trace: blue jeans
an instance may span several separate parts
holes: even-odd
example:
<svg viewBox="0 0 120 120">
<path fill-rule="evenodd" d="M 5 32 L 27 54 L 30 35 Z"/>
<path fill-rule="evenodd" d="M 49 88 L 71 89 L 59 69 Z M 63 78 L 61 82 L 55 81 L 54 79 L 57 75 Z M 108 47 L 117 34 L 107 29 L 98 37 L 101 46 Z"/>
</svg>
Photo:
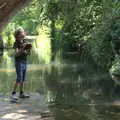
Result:
<svg viewBox="0 0 120 120">
<path fill-rule="evenodd" d="M 17 76 L 16 82 L 19 83 L 23 83 L 25 79 L 26 74 L 27 62 L 28 61 L 22 60 L 15 60 L 15 65 Z"/>
</svg>

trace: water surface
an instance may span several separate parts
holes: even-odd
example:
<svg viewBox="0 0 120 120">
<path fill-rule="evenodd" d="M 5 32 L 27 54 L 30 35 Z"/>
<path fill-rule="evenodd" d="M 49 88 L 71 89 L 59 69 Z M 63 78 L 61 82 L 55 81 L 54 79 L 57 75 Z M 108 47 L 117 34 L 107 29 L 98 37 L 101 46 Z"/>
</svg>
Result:
<svg viewBox="0 0 120 120">
<path fill-rule="evenodd" d="M 79 61 L 79 57 L 74 56 L 65 58 L 61 63 L 55 62 L 54 62 L 47 64 L 40 63 L 38 60 L 36 63 L 37 56 L 32 53 L 32 57 L 28 57 L 28 66 L 26 80 L 26 86 L 25 88 L 26 92 L 31 93 L 38 93 L 45 96 L 45 98 L 51 110 L 55 115 L 56 120 L 116 120 L 120 119 L 120 108 L 118 103 L 117 107 L 112 105 L 113 104 L 113 100 L 109 95 L 108 93 L 111 93 L 111 89 L 108 84 L 108 78 L 109 79 L 108 75 L 95 70 L 92 65 L 80 62 Z M 1 54 L 0 67 L 0 92 L 5 94 L 6 95 L 10 95 L 14 83 L 16 78 L 16 75 L 14 67 L 14 51 L 12 50 L 6 50 Z"/>
</svg>

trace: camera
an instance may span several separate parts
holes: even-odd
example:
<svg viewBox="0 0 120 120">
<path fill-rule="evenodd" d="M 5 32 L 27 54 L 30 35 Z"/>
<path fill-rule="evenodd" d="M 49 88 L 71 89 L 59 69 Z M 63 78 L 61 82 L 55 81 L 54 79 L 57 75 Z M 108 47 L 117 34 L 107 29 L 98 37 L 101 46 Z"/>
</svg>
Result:
<svg viewBox="0 0 120 120">
<path fill-rule="evenodd" d="M 24 49 L 27 50 L 32 48 L 32 45 L 29 43 L 25 43 L 24 45 Z"/>
</svg>

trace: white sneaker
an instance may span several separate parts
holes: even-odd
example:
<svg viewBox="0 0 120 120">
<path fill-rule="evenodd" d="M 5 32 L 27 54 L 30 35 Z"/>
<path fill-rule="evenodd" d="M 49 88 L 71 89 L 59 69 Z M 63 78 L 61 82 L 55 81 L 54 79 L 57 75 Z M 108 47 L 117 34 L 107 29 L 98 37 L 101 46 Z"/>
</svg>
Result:
<svg viewBox="0 0 120 120">
<path fill-rule="evenodd" d="M 16 94 L 12 94 L 11 98 L 14 100 L 18 100 L 18 96 L 17 98 Z"/>
</svg>

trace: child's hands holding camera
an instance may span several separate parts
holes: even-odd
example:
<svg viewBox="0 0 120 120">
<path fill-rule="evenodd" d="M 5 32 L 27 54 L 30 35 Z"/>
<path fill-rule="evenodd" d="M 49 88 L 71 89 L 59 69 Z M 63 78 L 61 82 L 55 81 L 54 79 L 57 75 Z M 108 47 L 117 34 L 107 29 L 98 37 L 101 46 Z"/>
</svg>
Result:
<svg viewBox="0 0 120 120">
<path fill-rule="evenodd" d="M 29 55 L 30 53 L 31 47 L 32 49 L 32 44 L 28 43 L 24 43 L 22 49 L 22 53 L 26 55 Z"/>
<path fill-rule="evenodd" d="M 32 48 L 32 44 L 28 43 L 24 43 L 23 48 L 25 49 L 23 50 L 28 50 Z"/>
</svg>

